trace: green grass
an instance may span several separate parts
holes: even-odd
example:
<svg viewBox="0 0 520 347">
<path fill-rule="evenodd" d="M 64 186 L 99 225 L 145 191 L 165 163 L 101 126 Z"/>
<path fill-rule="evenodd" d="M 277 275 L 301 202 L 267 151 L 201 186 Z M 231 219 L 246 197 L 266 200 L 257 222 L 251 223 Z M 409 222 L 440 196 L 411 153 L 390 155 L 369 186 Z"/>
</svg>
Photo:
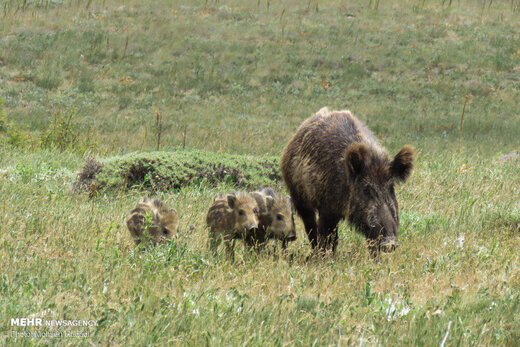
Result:
<svg viewBox="0 0 520 347">
<path fill-rule="evenodd" d="M 520 60 L 519 11 L 517 2 L 439 2 L 406 1 L 386 2 L 366 1 L 152 1 L 8 1 L 0 2 L 0 197 L 0 344 L 227 345 L 439 345 L 445 337 L 447 345 L 518 345 L 520 341 L 520 161 L 516 155 L 500 156 L 520 151 Z M 201 169 L 220 162 L 250 174 L 252 186 L 266 184 L 261 167 L 249 167 L 263 160 L 276 163 L 284 146 L 302 121 L 323 106 L 351 110 L 375 132 L 392 154 L 408 143 L 418 149 L 417 167 L 410 180 L 398 190 L 401 220 L 399 249 L 376 263 L 370 259 L 364 239 L 342 222 L 337 256 L 306 262 L 310 249 L 301 221 L 297 219 L 298 240 L 289 246 L 289 258 L 274 247 L 254 255 L 237 246 L 235 263 L 223 257 L 213 258 L 207 247 L 206 213 L 215 195 L 237 188 L 235 179 L 193 180 L 186 184 L 126 186 L 122 175 L 111 175 L 115 189 L 104 189 L 91 197 L 72 188 L 86 157 L 96 157 L 113 173 L 126 171 L 134 161 L 153 159 L 153 169 L 174 181 L 184 172 L 169 163 L 179 154 L 181 166 L 201 161 Z M 182 234 L 174 242 L 144 253 L 136 249 L 125 225 L 125 217 L 140 197 L 157 195 L 180 212 Z M 98 327 L 61 329 L 68 332 L 87 331 L 88 338 L 15 338 L 9 334 L 38 329 L 9 326 L 11 318 L 32 316 L 51 319 L 92 319 Z M 157 153 L 156 111 L 162 115 L 160 151 Z M 461 134 L 460 122 L 465 96 L 469 95 Z"/>
</svg>

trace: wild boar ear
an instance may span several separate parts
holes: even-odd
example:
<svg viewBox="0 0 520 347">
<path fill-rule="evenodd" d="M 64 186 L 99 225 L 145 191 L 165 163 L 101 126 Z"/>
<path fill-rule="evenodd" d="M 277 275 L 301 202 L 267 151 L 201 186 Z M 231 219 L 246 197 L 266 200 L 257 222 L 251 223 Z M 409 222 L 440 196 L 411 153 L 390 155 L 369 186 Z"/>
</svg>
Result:
<svg viewBox="0 0 520 347">
<path fill-rule="evenodd" d="M 264 195 L 258 192 L 253 192 L 252 195 L 256 202 L 258 206 L 261 210 L 263 210 L 265 206 L 265 199 Z"/>
<path fill-rule="evenodd" d="M 163 202 L 159 199 L 158 198 L 155 198 L 152 200 L 152 204 L 157 208 L 161 208 L 163 206 Z"/>
<path fill-rule="evenodd" d="M 236 195 L 232 194 L 228 194 L 227 196 L 227 200 L 228 204 L 231 209 L 234 209 L 235 204 L 236 200 Z"/>
<path fill-rule="evenodd" d="M 273 189 L 269 187 L 267 187 L 263 189 L 264 194 L 267 196 L 275 197 L 275 193 Z"/>
<path fill-rule="evenodd" d="M 266 206 L 268 210 L 271 210 L 274 203 L 274 198 L 270 196 L 266 196 Z"/>
<path fill-rule="evenodd" d="M 404 146 L 394 158 L 391 164 L 390 168 L 392 176 L 396 178 L 400 182 L 405 182 L 411 174 L 414 164 L 415 151 L 413 147 L 409 146 Z"/>
<path fill-rule="evenodd" d="M 354 143 L 347 148 L 345 155 L 345 160 L 348 174 L 350 178 L 354 179 L 363 173 L 366 167 L 365 163 L 368 158 L 369 149 L 367 145 L 362 143 Z"/>
</svg>

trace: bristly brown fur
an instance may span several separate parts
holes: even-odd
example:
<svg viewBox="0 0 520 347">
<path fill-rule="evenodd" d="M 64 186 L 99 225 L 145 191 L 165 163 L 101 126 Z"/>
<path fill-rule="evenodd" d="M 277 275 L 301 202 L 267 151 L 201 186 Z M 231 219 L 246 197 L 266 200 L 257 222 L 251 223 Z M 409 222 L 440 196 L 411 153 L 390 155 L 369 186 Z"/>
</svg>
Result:
<svg viewBox="0 0 520 347">
<path fill-rule="evenodd" d="M 179 222 L 177 210 L 168 208 L 161 200 L 157 199 L 150 200 L 145 199 L 137 204 L 131 212 L 127 220 L 127 226 L 133 239 L 137 245 L 144 241 L 154 245 L 168 241 L 174 237 L 178 232 L 178 226 Z"/>
<path fill-rule="evenodd" d="M 413 168 L 413 164 L 415 155 L 415 151 L 413 147 L 409 146 L 404 146 L 399 152 L 396 156 L 391 165 L 391 169 L 395 176 L 399 178 L 402 182 L 406 181 L 411 174 Z"/>
<path fill-rule="evenodd" d="M 330 248 L 334 250 L 337 244 L 337 223 L 345 217 L 370 240 L 383 239 L 385 243 L 397 241 L 398 209 L 394 191 L 394 184 L 406 180 L 412 171 L 414 154 L 412 147 L 405 146 L 392 161 L 389 156 L 371 131 L 348 111 L 333 111 L 323 108 L 303 123 L 283 151 L 281 164 L 283 177 L 289 190 L 297 211 L 302 218 L 312 246 L 325 250 Z M 319 213 L 319 221 L 317 224 L 315 213 Z"/>
<path fill-rule="evenodd" d="M 259 207 L 256 201 L 250 194 L 239 192 L 240 193 L 232 192 L 228 194 L 216 197 L 213 203 L 210 207 L 206 218 L 206 222 L 209 229 L 209 247 L 215 254 L 221 241 L 224 240 L 226 251 L 229 257 L 233 258 L 234 253 L 233 248 L 233 240 L 238 239 L 246 239 L 248 235 L 258 228 Z"/>
<path fill-rule="evenodd" d="M 288 242 L 296 240 L 296 236 L 294 218 L 294 208 L 290 198 L 279 193 L 274 192 L 271 188 L 266 188 L 253 192 L 252 194 L 258 204 L 260 212 L 259 219 L 259 226 L 257 230 L 246 239 L 246 243 L 250 246 L 261 249 L 269 239 L 274 239 L 282 241 L 282 248 L 285 249 Z"/>
</svg>

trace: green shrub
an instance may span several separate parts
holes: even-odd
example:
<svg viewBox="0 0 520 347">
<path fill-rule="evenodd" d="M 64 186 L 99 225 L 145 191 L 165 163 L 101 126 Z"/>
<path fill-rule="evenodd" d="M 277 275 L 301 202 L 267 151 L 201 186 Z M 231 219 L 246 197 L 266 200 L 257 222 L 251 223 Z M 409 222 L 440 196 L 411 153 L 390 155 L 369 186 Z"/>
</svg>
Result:
<svg viewBox="0 0 520 347">
<path fill-rule="evenodd" d="M 260 157 L 241 155 L 219 154 L 194 150 L 181 150 L 172 152 L 133 153 L 122 156 L 117 156 L 98 162 L 89 158 L 78 174 L 78 179 L 75 185 L 89 190 L 112 189 L 124 189 L 134 187 L 152 190 L 164 190 L 177 189 L 184 186 L 206 184 L 216 186 L 223 183 L 233 185 L 240 188 L 255 188 L 259 186 L 273 185 L 281 179 L 277 157 Z"/>
<path fill-rule="evenodd" d="M 77 125 L 73 122 L 77 115 L 77 111 L 73 110 L 66 114 L 55 113 L 53 122 L 49 126 L 41 135 L 40 139 L 42 147 L 56 147 L 63 150 L 69 147 L 73 147 L 79 142 L 79 131 Z"/>
<path fill-rule="evenodd" d="M 72 150 L 86 150 L 94 146 L 94 142 L 91 135 L 82 136 L 85 132 L 80 130 L 77 120 L 79 116 L 78 111 L 74 108 L 64 113 L 55 113 L 53 122 L 49 124 L 48 128 L 43 131 L 40 136 L 40 143 L 43 148 L 56 148 L 62 151 L 67 149 Z"/>
</svg>

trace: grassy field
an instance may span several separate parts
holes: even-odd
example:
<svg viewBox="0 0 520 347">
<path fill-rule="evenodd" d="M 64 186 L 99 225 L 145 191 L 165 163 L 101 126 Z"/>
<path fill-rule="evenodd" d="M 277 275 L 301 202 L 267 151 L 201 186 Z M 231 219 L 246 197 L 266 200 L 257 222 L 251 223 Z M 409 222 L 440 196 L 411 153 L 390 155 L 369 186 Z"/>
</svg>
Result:
<svg viewBox="0 0 520 347">
<path fill-rule="evenodd" d="M 0 0 L 0 345 L 64 344 L 69 345 L 395 345 L 520 345 L 520 1 L 295 1 L 244 0 L 226 1 L 118 1 L 112 0 L 42 1 Z M 370 258 L 363 238 L 342 222 L 337 256 L 306 262 L 310 249 L 301 221 L 297 218 L 298 240 L 289 246 L 290 258 L 273 246 L 262 254 L 251 254 L 237 246 L 235 262 L 209 254 L 204 216 L 215 195 L 235 188 L 228 182 L 199 182 L 173 190 L 107 189 L 93 195 L 74 192 L 73 185 L 86 156 L 104 160 L 136 152 L 197 150 L 213 159 L 217 155 L 243 155 L 253 162 L 277 156 L 302 121 L 322 107 L 351 110 L 375 132 L 393 155 L 406 143 L 417 147 L 417 165 L 412 178 L 397 191 L 401 211 L 400 248 L 377 263 Z M 154 194 L 179 210 L 183 232 L 173 243 L 143 252 L 136 250 L 125 225 L 125 217 L 140 197 Z M 94 320 L 97 326 L 44 329 L 11 326 L 11 318 Z M 88 337 L 16 337 L 14 333 L 40 332 L 87 333 Z"/>
</svg>

